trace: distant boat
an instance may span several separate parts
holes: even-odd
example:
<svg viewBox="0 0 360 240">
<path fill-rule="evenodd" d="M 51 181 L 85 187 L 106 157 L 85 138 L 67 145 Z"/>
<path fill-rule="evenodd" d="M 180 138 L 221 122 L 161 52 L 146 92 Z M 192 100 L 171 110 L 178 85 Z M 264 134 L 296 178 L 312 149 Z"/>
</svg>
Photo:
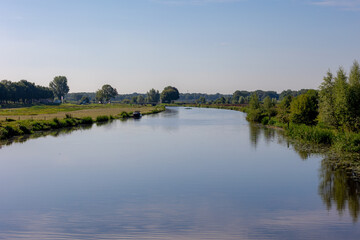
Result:
<svg viewBox="0 0 360 240">
<path fill-rule="evenodd" d="M 193 109 L 191 107 L 187 107 L 184 109 Z"/>
<path fill-rule="evenodd" d="M 133 114 L 133 118 L 138 119 L 142 117 L 141 113 L 138 111 L 134 111 Z"/>
</svg>

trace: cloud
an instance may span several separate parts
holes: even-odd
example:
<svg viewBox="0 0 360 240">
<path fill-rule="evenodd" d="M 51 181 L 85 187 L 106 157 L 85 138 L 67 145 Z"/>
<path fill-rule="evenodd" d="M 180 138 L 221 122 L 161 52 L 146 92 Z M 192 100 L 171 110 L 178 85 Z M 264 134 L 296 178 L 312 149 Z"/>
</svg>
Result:
<svg viewBox="0 0 360 240">
<path fill-rule="evenodd" d="M 318 1 L 312 1 L 311 3 L 314 5 L 329 7 L 337 7 L 346 10 L 352 10 L 356 11 L 360 10 L 360 0 L 320 0 Z"/>
<path fill-rule="evenodd" d="M 152 0 L 150 1 L 162 4 L 177 5 L 203 5 L 213 3 L 229 3 L 247 1 L 245 0 Z"/>
</svg>

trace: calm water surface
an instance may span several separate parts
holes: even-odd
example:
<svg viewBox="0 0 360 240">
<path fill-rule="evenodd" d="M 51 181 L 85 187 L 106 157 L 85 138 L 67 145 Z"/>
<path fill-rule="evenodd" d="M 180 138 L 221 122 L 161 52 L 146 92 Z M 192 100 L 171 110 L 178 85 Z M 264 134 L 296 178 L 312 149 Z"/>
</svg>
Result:
<svg viewBox="0 0 360 240">
<path fill-rule="evenodd" d="M 170 108 L 164 113 L 144 117 L 140 120 L 118 121 L 57 137 L 49 136 L 7 146 L 0 148 L 0 239 L 359 239 L 360 229 L 357 219 L 360 207 L 358 184 L 348 179 L 345 173 L 334 171 L 320 155 L 310 156 L 305 152 L 296 151 L 281 135 L 272 130 L 250 125 L 245 119 L 245 115 L 239 112 L 213 109 L 199 109 Z"/>
</svg>

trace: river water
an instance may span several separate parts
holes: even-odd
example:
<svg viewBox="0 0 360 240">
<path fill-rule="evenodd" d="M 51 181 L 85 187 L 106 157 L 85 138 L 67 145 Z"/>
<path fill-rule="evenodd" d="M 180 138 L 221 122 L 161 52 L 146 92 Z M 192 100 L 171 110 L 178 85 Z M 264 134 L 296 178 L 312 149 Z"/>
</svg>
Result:
<svg viewBox="0 0 360 240">
<path fill-rule="evenodd" d="M 84 130 L 74 131 L 70 134 L 51 135 L 5 146 L 0 149 L 0 239 L 360 239 L 360 226 L 358 222 L 359 206 L 359 184 L 349 179 L 346 173 L 336 170 L 320 155 L 311 155 L 294 147 L 277 131 L 248 124 L 243 113 L 230 110 L 169 108 L 164 112 L 156 115 L 146 116 L 139 120 L 118 121 Z"/>
</svg>

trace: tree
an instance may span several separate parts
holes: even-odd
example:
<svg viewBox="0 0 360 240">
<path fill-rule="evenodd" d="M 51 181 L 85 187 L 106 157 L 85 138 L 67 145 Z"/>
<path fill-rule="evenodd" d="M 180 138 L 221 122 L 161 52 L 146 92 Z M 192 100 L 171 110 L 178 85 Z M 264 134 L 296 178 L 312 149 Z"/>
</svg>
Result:
<svg viewBox="0 0 360 240">
<path fill-rule="evenodd" d="M 255 93 L 254 93 L 250 96 L 249 107 L 251 109 L 259 109 L 260 107 L 260 103 L 258 95 Z"/>
<path fill-rule="evenodd" d="M 103 95 L 106 102 L 108 102 L 113 98 L 117 96 L 118 94 L 117 90 L 110 85 L 109 84 L 105 84 L 105 86 L 104 84 L 101 90 L 103 91 Z"/>
<path fill-rule="evenodd" d="M 67 78 L 64 76 L 56 76 L 52 82 L 50 82 L 49 86 L 53 92 L 56 97 L 58 97 L 59 100 L 63 99 L 64 96 L 69 92 L 69 88 L 67 84 Z"/>
<path fill-rule="evenodd" d="M 104 91 L 103 93 L 102 89 L 98 89 L 100 90 L 97 90 L 95 94 L 95 98 L 98 103 L 103 103 L 104 101 L 104 97 L 105 99 L 104 95 Z"/>
<path fill-rule="evenodd" d="M 241 104 L 245 104 L 245 99 L 242 95 L 241 97 L 240 95 L 238 103 Z"/>
<path fill-rule="evenodd" d="M 318 95 L 316 91 L 314 90 L 310 90 L 305 94 L 303 94 L 296 97 L 291 103 L 290 108 L 291 112 L 290 113 L 290 120 L 295 123 L 300 124 L 305 124 L 310 125 L 315 124 L 317 116 L 318 116 Z"/>
<path fill-rule="evenodd" d="M 327 73 L 327 75 L 323 78 L 323 82 L 320 86 L 319 97 L 319 116 L 320 120 L 326 124 L 331 126 L 335 126 L 336 125 L 334 109 L 334 85 L 333 76 L 329 69 Z"/>
<path fill-rule="evenodd" d="M 132 96 L 131 100 L 131 104 L 137 104 L 137 96 Z"/>
<path fill-rule="evenodd" d="M 142 104 L 145 103 L 145 99 L 142 95 L 138 95 L 137 98 L 137 102 L 138 104 Z"/>
<path fill-rule="evenodd" d="M 223 96 L 221 97 L 217 99 L 216 99 L 214 103 L 217 104 L 225 104 L 226 102 L 225 96 L 224 98 Z"/>
<path fill-rule="evenodd" d="M 280 122 L 285 123 L 289 123 L 290 121 L 290 107 L 292 100 L 292 96 L 290 95 L 285 95 L 279 105 L 278 110 L 279 108 L 277 117 L 279 118 Z"/>
<path fill-rule="evenodd" d="M 113 98 L 117 96 L 118 94 L 117 90 L 110 85 L 108 84 L 106 84 L 102 86 L 102 88 L 96 91 L 96 100 L 102 103 L 108 102 Z"/>
<path fill-rule="evenodd" d="M 201 96 L 196 102 L 199 104 L 206 104 L 206 101 L 205 97 Z"/>
<path fill-rule="evenodd" d="M 81 96 L 83 97 L 79 100 L 80 104 L 89 104 L 90 102 L 90 100 L 88 96 Z"/>
<path fill-rule="evenodd" d="M 269 96 L 265 97 L 263 106 L 266 114 L 270 117 L 269 118 L 276 112 L 274 111 L 273 110 L 274 105 L 273 103 Z"/>
<path fill-rule="evenodd" d="M 152 89 L 148 91 L 147 94 L 147 102 L 149 103 L 156 104 L 158 103 L 160 98 L 160 94 L 158 90 Z"/>
<path fill-rule="evenodd" d="M 353 65 L 350 71 L 349 78 L 349 89 L 348 93 L 349 109 L 349 121 L 348 125 L 352 130 L 356 130 L 360 129 L 360 107 L 359 109 L 360 103 L 360 67 L 358 62 L 354 61 Z"/>
<path fill-rule="evenodd" d="M 161 100 L 161 102 L 166 103 L 170 103 L 172 101 L 179 99 L 179 92 L 177 88 L 170 86 L 166 87 L 165 87 L 163 91 L 162 91 L 160 96 Z"/>
<path fill-rule="evenodd" d="M 344 126 L 348 123 L 349 117 L 348 95 L 348 86 L 346 73 L 342 67 L 340 67 L 335 78 L 334 85 L 334 90 L 333 94 L 334 98 L 334 113 L 336 126 Z"/>
</svg>

